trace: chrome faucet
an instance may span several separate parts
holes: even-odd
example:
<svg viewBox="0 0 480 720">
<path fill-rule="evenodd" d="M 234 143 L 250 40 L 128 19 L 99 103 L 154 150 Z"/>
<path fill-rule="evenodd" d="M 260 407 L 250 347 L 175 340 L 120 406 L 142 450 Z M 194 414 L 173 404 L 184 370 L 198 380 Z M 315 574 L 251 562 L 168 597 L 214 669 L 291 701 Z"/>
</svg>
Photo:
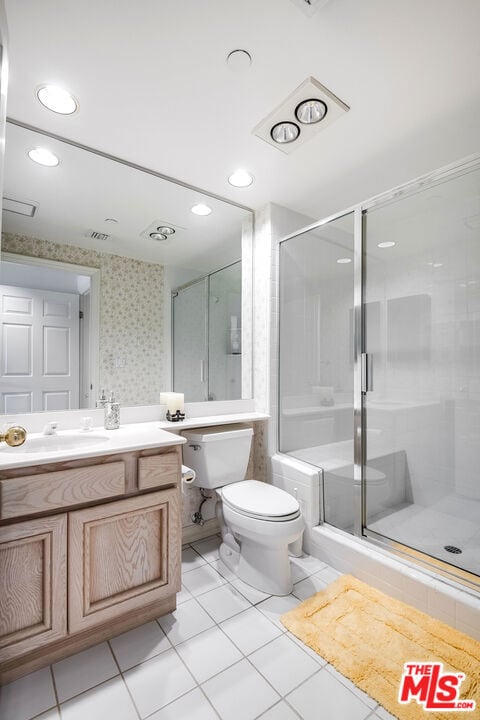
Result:
<svg viewBox="0 0 480 720">
<path fill-rule="evenodd" d="M 43 431 L 43 435 L 56 435 L 57 433 L 58 423 L 56 422 L 49 422 L 44 426 Z"/>
</svg>

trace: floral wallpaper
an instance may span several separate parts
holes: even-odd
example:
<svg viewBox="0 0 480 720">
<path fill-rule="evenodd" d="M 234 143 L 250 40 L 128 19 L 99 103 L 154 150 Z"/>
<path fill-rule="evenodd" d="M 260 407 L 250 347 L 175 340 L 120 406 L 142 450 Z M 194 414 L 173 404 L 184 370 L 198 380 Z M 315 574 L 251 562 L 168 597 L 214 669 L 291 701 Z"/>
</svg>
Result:
<svg viewBox="0 0 480 720">
<path fill-rule="evenodd" d="M 100 326 L 100 384 L 108 390 L 114 390 L 119 402 L 126 406 L 155 404 L 159 402 L 159 392 L 166 387 L 166 367 L 164 356 L 169 350 L 170 343 L 164 340 L 164 266 L 70 245 L 64 245 L 33 237 L 3 233 L 2 238 L 2 251 L 101 269 Z M 124 358 L 125 367 L 115 367 L 115 358 Z"/>
</svg>

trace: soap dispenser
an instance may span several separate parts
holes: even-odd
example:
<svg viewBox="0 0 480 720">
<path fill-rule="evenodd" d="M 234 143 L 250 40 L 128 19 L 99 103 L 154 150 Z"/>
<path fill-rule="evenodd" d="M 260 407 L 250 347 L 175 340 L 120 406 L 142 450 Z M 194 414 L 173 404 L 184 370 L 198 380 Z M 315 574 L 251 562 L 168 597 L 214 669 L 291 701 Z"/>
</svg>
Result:
<svg viewBox="0 0 480 720">
<path fill-rule="evenodd" d="M 109 401 L 105 404 L 104 425 L 105 429 L 109 430 L 118 429 L 120 426 L 120 405 L 115 399 L 114 393 L 112 390 Z"/>
<path fill-rule="evenodd" d="M 105 389 L 102 389 L 101 392 L 100 397 L 97 399 L 96 404 L 96 408 L 105 408 L 107 403 L 107 398 L 105 393 Z"/>
</svg>

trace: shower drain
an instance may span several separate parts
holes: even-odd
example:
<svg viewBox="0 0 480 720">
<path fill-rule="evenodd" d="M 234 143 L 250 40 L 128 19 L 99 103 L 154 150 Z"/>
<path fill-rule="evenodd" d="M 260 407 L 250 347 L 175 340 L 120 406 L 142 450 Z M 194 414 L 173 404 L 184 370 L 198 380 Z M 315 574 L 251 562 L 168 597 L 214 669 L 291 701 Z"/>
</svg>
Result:
<svg viewBox="0 0 480 720">
<path fill-rule="evenodd" d="M 451 545 L 447 545 L 443 548 L 447 551 L 454 554 L 461 554 L 462 552 L 463 551 L 459 548 L 455 546 Z"/>
</svg>

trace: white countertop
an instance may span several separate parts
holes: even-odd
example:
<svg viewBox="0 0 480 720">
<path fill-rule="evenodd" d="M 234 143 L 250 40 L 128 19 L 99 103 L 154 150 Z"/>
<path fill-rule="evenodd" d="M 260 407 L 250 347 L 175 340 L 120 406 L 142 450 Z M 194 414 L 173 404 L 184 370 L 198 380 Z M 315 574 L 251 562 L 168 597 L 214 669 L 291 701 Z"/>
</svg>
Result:
<svg viewBox="0 0 480 720">
<path fill-rule="evenodd" d="M 84 444 L 88 441 L 89 435 L 93 440 L 101 436 L 101 440 L 89 445 L 85 444 L 80 447 L 51 451 L 43 449 L 33 452 L 25 452 L 24 446 L 12 448 L 2 443 L 0 447 L 0 471 L 9 469 L 55 463 L 144 449 L 177 445 L 185 443 L 185 439 L 179 434 L 184 429 L 255 421 L 267 419 L 268 415 L 255 412 L 193 418 L 176 423 L 164 421 L 154 421 L 121 425 L 117 430 L 105 430 L 103 426 L 93 427 L 91 431 L 71 430 L 58 430 L 56 435 L 45 436 L 41 433 L 28 433 L 27 440 L 38 439 L 45 441 L 42 445 L 47 445 L 50 440 L 54 445 L 56 437 L 74 441 L 79 436 Z"/>
</svg>

